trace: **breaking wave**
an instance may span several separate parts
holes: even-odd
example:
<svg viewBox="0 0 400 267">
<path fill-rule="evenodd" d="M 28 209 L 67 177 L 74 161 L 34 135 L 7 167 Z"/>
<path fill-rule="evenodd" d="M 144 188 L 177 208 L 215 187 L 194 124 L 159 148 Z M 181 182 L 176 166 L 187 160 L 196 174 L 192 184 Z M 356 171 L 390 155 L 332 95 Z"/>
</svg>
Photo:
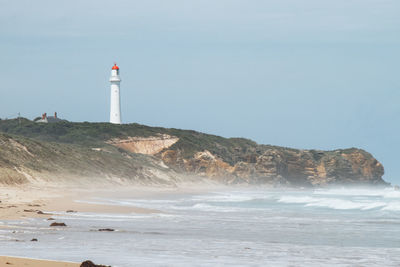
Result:
<svg viewBox="0 0 400 267">
<path fill-rule="evenodd" d="M 313 207 L 326 208 L 338 210 L 370 210 L 375 209 L 385 211 L 400 211 L 400 191 L 394 190 L 392 187 L 380 190 L 364 189 L 342 189 L 320 190 L 316 190 L 310 195 L 284 195 L 278 198 L 277 202 L 289 204 L 303 204 L 304 207 Z"/>
<path fill-rule="evenodd" d="M 300 205 L 305 208 L 323 208 L 337 210 L 355 210 L 366 211 L 370 210 L 393 211 L 400 211 L 400 191 L 391 188 L 377 189 L 341 188 L 335 189 L 321 189 L 306 191 L 260 191 L 262 190 L 244 191 L 217 192 L 186 197 L 181 196 L 173 199 L 108 199 L 100 198 L 85 202 L 89 203 L 128 206 L 132 206 L 157 209 L 164 211 L 174 211 L 185 210 L 217 212 L 231 212 L 264 209 L 273 205 L 292 205 L 297 208 Z"/>
<path fill-rule="evenodd" d="M 387 198 L 400 198 L 400 191 L 393 188 L 375 189 L 356 189 L 358 188 L 351 189 L 347 189 L 341 188 L 343 189 L 323 189 L 315 190 L 313 194 L 316 195 L 326 195 L 347 196 L 373 196 Z"/>
</svg>

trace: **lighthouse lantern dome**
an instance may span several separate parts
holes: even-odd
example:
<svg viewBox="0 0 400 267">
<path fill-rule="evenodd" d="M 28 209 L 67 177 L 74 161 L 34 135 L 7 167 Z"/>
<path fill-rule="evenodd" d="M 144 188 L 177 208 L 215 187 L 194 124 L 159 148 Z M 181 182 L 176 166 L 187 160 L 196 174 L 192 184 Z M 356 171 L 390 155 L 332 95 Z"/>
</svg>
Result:
<svg viewBox="0 0 400 267">
<path fill-rule="evenodd" d="M 114 65 L 112 68 L 112 75 L 119 75 L 119 68 L 115 62 Z"/>
</svg>

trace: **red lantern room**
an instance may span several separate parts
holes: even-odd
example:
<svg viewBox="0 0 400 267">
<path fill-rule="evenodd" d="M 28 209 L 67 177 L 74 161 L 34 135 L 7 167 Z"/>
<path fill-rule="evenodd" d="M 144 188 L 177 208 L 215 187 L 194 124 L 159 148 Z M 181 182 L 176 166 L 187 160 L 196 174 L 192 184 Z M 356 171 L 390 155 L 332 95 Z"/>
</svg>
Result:
<svg viewBox="0 0 400 267">
<path fill-rule="evenodd" d="M 113 74 L 111 75 L 119 75 L 119 68 L 115 62 L 114 65 L 112 68 L 112 72 Z"/>
</svg>

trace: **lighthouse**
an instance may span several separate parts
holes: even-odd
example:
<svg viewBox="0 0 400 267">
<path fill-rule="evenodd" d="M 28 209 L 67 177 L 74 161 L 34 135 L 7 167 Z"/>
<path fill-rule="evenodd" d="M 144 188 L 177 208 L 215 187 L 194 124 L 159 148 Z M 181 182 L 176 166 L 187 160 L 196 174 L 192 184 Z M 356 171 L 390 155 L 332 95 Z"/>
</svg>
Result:
<svg viewBox="0 0 400 267">
<path fill-rule="evenodd" d="M 121 124 L 121 119 L 120 98 L 120 84 L 121 80 L 119 76 L 119 68 L 115 63 L 113 67 L 112 67 L 110 80 L 111 84 L 110 115 L 110 123 L 117 124 Z"/>
</svg>

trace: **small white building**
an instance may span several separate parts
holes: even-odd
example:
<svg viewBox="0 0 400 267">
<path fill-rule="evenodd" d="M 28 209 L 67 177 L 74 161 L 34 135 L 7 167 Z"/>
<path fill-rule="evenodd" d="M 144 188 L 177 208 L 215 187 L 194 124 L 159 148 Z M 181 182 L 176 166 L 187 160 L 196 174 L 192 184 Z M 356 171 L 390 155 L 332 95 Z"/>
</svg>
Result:
<svg viewBox="0 0 400 267">
<path fill-rule="evenodd" d="M 34 121 L 38 123 L 54 123 L 62 121 L 66 121 L 64 120 L 63 120 L 57 117 L 57 111 L 56 113 L 55 111 L 54 116 L 47 116 L 47 113 L 43 113 L 41 119 L 40 117 L 35 119 Z"/>
</svg>

